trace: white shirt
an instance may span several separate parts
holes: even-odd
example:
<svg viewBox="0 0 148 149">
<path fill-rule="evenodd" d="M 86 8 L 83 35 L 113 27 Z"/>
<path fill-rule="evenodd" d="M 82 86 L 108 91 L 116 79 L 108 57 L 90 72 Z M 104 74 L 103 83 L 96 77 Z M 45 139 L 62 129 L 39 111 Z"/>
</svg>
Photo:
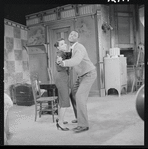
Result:
<svg viewBox="0 0 148 149">
<path fill-rule="evenodd" d="M 79 42 L 76 42 L 69 48 L 73 50 L 74 46 Z"/>
</svg>

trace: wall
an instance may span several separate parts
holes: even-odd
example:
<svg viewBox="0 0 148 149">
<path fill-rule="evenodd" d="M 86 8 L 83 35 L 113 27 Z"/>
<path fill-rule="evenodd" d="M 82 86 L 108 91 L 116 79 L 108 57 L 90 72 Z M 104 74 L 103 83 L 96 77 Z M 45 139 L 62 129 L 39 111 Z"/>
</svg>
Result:
<svg viewBox="0 0 148 149">
<path fill-rule="evenodd" d="M 48 73 L 47 70 L 47 63 L 48 65 L 47 58 L 47 50 L 46 45 L 44 45 L 46 41 L 45 41 L 46 39 L 45 34 L 45 30 L 44 26 L 40 25 L 36 25 L 38 26 L 29 27 L 28 30 L 28 36 L 27 47 L 29 54 L 29 59 L 30 75 L 38 75 L 38 79 L 43 83 L 47 83 L 49 79 Z"/>
<path fill-rule="evenodd" d="M 111 47 L 119 47 L 121 50 L 120 54 L 124 54 L 125 57 L 127 57 L 127 91 L 130 92 L 132 87 L 133 82 L 135 78 L 135 73 L 133 67 L 136 63 L 136 61 L 138 54 L 138 46 L 140 43 L 144 44 L 144 25 L 142 24 L 144 19 L 144 9 L 142 6 L 138 11 L 139 6 L 137 5 L 123 5 L 125 6 L 121 5 L 117 4 L 118 5 L 111 5 L 110 8 L 110 13 L 111 25 L 113 28 L 113 30 L 111 32 Z M 140 15 L 142 20 L 140 23 Z"/>
<path fill-rule="evenodd" d="M 106 56 L 106 52 L 109 50 L 110 46 L 110 29 L 108 27 L 110 23 L 109 18 L 109 7 L 104 5 L 101 5 L 101 11 L 97 11 L 96 18 L 96 24 L 97 28 L 96 30 L 97 34 L 96 38 L 97 38 L 98 57 L 98 77 L 99 81 L 98 79 L 99 89 L 99 93 L 101 97 L 104 96 L 105 96 L 105 86 L 104 63 L 104 57 Z"/>
<path fill-rule="evenodd" d="M 10 96 L 10 90 L 9 92 L 10 87 L 12 84 L 21 83 L 30 83 L 29 69 L 28 56 L 26 49 L 22 46 L 25 46 L 27 42 L 27 28 L 24 26 L 15 22 L 10 21 L 5 19 L 4 22 L 4 89 Z"/>
<path fill-rule="evenodd" d="M 102 29 L 101 31 L 100 35 L 101 33 L 101 43 L 102 47 L 101 45 L 102 49 L 102 56 L 105 57 L 107 52 L 111 46 L 110 40 L 110 36 L 111 28 L 110 30 L 106 30 L 105 33 Z M 102 15 L 101 20 L 102 24 L 105 22 L 107 22 L 108 25 L 110 25 L 109 12 L 109 7 L 104 5 L 101 5 L 101 17 Z"/>
<path fill-rule="evenodd" d="M 88 53 L 90 59 L 96 67 L 97 65 L 97 53 L 96 49 L 97 51 L 96 44 L 97 44 L 96 41 L 96 35 L 95 20 L 94 16 L 87 16 L 83 17 L 77 18 L 77 22 L 76 20 L 75 25 L 76 30 L 78 30 L 80 34 L 79 42 L 83 44 L 85 46 Z M 98 84 L 97 80 L 96 80 L 93 85 L 91 89 L 91 91 L 96 92 L 99 90 L 98 85 Z"/>
</svg>

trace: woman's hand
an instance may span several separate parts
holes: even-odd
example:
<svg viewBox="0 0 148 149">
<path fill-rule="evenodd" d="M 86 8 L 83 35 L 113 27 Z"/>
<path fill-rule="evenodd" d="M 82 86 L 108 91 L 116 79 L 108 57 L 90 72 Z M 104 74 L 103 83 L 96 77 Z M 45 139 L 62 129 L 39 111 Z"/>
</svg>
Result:
<svg viewBox="0 0 148 149">
<path fill-rule="evenodd" d="M 57 62 L 56 60 L 57 64 L 60 64 L 62 61 L 62 57 L 57 56 Z"/>
</svg>

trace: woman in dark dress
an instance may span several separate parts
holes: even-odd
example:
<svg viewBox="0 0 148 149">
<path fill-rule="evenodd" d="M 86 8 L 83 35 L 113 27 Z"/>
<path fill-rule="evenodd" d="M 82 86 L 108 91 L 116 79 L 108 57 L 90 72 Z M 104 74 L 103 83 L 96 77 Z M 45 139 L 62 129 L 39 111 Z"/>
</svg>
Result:
<svg viewBox="0 0 148 149">
<path fill-rule="evenodd" d="M 59 129 L 66 131 L 70 129 L 64 127 L 64 124 L 63 126 L 65 112 L 68 107 L 70 107 L 69 92 L 69 86 L 68 88 L 69 80 L 68 74 L 69 68 L 67 67 L 62 67 L 58 65 L 58 61 L 61 60 L 62 57 L 63 61 L 65 59 L 67 59 L 67 54 L 64 52 L 67 52 L 67 44 L 66 44 L 64 39 L 62 38 L 60 39 L 53 45 L 57 48 L 58 52 L 57 50 L 56 66 L 57 72 L 55 78 L 55 83 L 58 90 L 59 102 L 59 110 L 58 119 L 56 119 L 57 124 L 56 124 L 58 129 L 61 128 Z"/>
</svg>

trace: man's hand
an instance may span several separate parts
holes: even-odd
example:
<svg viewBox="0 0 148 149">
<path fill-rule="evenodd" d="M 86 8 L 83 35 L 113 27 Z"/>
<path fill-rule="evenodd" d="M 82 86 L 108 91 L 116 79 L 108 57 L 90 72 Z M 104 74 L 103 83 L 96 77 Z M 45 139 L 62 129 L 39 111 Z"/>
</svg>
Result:
<svg viewBox="0 0 148 149">
<path fill-rule="evenodd" d="M 64 67 L 64 62 L 62 61 L 58 64 L 63 67 Z"/>
</svg>

